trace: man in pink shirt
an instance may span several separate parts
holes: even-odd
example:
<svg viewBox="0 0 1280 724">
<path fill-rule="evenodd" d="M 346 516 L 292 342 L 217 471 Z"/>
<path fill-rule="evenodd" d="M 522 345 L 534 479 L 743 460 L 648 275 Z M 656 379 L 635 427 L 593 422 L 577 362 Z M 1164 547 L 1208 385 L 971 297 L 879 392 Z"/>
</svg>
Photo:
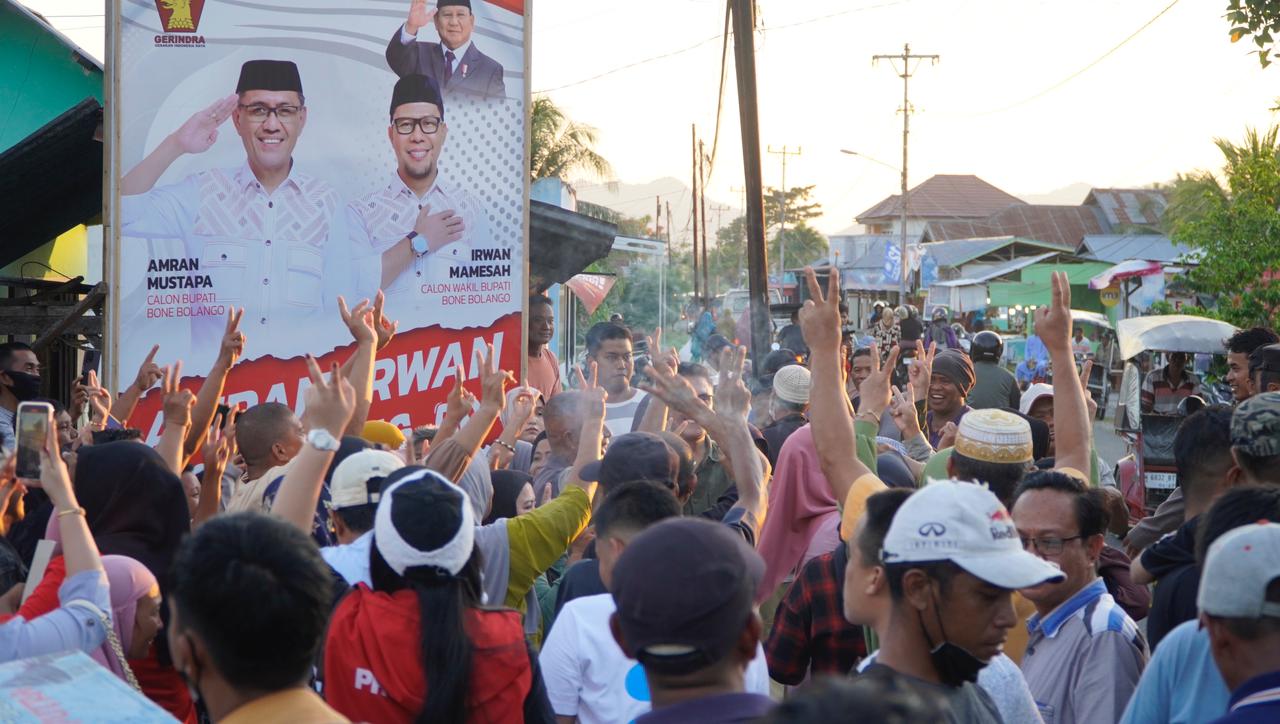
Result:
<svg viewBox="0 0 1280 724">
<path fill-rule="evenodd" d="M 554 334 L 554 308 L 550 299 L 542 294 L 531 295 L 529 302 L 527 345 L 527 385 L 541 391 L 545 399 L 562 392 L 562 385 L 559 361 L 548 345 Z"/>
</svg>

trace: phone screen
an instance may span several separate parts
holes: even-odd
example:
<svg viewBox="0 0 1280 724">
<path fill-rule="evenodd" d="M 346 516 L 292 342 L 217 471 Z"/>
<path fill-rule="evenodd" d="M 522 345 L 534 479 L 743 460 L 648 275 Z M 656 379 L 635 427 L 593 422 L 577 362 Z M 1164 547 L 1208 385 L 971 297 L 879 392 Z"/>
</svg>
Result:
<svg viewBox="0 0 1280 724">
<path fill-rule="evenodd" d="M 45 403 L 24 403 L 19 406 L 17 418 L 17 447 L 16 476 L 21 479 L 32 480 L 39 480 L 41 469 L 41 450 L 46 447 L 50 431 L 51 407 Z"/>
</svg>

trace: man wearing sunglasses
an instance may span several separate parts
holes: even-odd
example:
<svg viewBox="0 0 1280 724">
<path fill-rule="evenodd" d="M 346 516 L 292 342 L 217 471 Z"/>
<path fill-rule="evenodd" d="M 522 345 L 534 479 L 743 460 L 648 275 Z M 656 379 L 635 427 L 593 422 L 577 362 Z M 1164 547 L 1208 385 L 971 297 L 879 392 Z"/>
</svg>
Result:
<svg viewBox="0 0 1280 724">
<path fill-rule="evenodd" d="M 468 260 L 473 242 L 488 239 L 485 217 L 478 201 L 441 172 L 439 161 L 448 136 L 443 98 L 436 83 L 424 75 L 408 75 L 397 81 L 392 94 L 387 135 L 398 165 L 386 186 L 351 203 L 348 209 L 348 225 L 353 235 L 353 245 L 360 253 L 371 252 L 381 256 L 381 287 L 386 295 L 387 308 L 400 315 L 407 308 L 426 303 L 424 287 L 447 278 L 449 265 Z"/>
<path fill-rule="evenodd" d="M 196 314 L 201 309 L 244 306 L 244 331 L 253 338 L 253 355 L 296 353 L 299 329 L 314 343 L 317 324 L 338 319 L 333 310 L 338 294 L 350 294 L 353 280 L 347 233 L 342 229 L 343 205 L 338 193 L 328 183 L 300 171 L 292 154 L 306 124 L 307 112 L 298 67 L 288 60 L 250 60 L 242 66 L 235 93 L 196 113 L 121 179 L 121 225 L 123 236 L 150 240 L 153 255 L 147 273 L 148 283 L 148 296 L 164 291 L 201 302 L 177 318 L 191 318 L 193 339 L 219 339 L 226 313 Z M 241 167 L 199 171 L 169 186 L 154 187 L 159 178 L 183 155 L 204 153 L 215 144 L 221 124 L 230 117 L 246 152 Z M 125 309 L 143 308 L 126 303 Z"/>
</svg>

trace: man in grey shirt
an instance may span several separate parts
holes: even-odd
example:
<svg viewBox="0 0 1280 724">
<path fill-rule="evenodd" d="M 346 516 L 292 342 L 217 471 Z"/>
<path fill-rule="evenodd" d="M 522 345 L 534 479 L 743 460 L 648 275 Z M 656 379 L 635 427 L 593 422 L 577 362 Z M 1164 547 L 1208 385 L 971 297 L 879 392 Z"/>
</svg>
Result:
<svg viewBox="0 0 1280 724">
<path fill-rule="evenodd" d="M 1030 635 L 1021 666 L 1045 724 L 1088 724 L 1119 721 L 1149 658 L 1148 645 L 1134 622 L 1114 600 L 1096 572 L 1108 521 L 1104 495 L 1078 479 L 1060 472 L 1050 471 L 1031 474 L 1020 484 L 1012 511 L 1022 545 L 1062 570 L 1064 581 L 1025 588 L 1021 593 L 1037 607 L 1027 624 Z"/>
<path fill-rule="evenodd" d="M 892 602 L 889 625 L 884 628 L 876 663 L 866 669 L 862 676 L 894 678 L 898 683 L 944 694 L 951 706 L 947 721 L 959 724 L 1002 722 L 1001 716 L 990 696 L 974 684 L 980 671 L 1001 652 L 1008 631 L 1017 621 L 1010 595 L 1016 589 L 1062 580 L 1061 571 L 1021 549 L 1009 512 L 987 488 L 971 483 L 937 481 L 911 495 L 897 511 L 883 542 L 882 559 Z"/>
</svg>

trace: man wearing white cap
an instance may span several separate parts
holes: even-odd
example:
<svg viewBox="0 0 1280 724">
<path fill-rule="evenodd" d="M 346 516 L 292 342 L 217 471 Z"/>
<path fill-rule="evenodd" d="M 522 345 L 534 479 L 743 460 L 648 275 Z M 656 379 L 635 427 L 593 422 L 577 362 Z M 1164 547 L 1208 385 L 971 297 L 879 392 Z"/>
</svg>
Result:
<svg viewBox="0 0 1280 724">
<path fill-rule="evenodd" d="M 1055 724 L 1110 722 L 1119 720 L 1149 658 L 1147 643 L 1133 621 L 1109 593 L 1097 570 L 1108 522 L 1105 496 L 1100 490 L 1088 488 L 1079 478 L 1055 470 L 1028 475 L 1018 489 L 1012 514 L 1022 545 L 1061 569 L 1065 579 L 1024 589 L 1020 593 L 1035 604 L 1036 612 L 1026 624 L 1031 636 L 1020 664 L 1045 722 Z"/>
<path fill-rule="evenodd" d="M 362 582 L 371 587 L 369 558 L 373 535 L 373 524 L 383 480 L 394 471 L 404 467 L 403 461 L 388 451 L 369 449 L 351 455 L 336 466 L 330 484 L 330 521 L 339 545 L 322 547 L 320 552 L 325 561 L 352 586 Z"/>
<path fill-rule="evenodd" d="M 761 431 L 768 444 L 768 455 L 771 465 L 776 467 L 778 456 L 784 443 L 790 435 L 809 422 L 807 414 L 809 403 L 811 374 L 807 368 L 799 365 L 787 365 L 778 370 L 774 376 L 770 407 L 770 416 L 773 422 Z"/>
<path fill-rule="evenodd" d="M 1215 722 L 1237 724 L 1280 721 L 1280 524 L 1260 523 L 1240 527 L 1222 536 L 1210 546 L 1205 560 L 1197 602 L 1202 626 L 1208 631 L 1213 657 L 1231 693 L 1229 713 Z"/>
<path fill-rule="evenodd" d="M 862 675 L 891 677 L 913 687 L 940 692 L 951 702 L 950 722 L 998 722 L 1002 720 L 991 698 L 974 684 L 981 669 L 1002 650 L 1008 631 L 1017 621 L 1011 601 L 1012 590 L 1063 580 L 1061 570 L 1023 550 L 1008 511 L 990 491 L 970 483 L 938 481 L 910 496 L 895 514 L 883 544 L 882 558 L 893 606 L 876 662 Z"/>
</svg>

